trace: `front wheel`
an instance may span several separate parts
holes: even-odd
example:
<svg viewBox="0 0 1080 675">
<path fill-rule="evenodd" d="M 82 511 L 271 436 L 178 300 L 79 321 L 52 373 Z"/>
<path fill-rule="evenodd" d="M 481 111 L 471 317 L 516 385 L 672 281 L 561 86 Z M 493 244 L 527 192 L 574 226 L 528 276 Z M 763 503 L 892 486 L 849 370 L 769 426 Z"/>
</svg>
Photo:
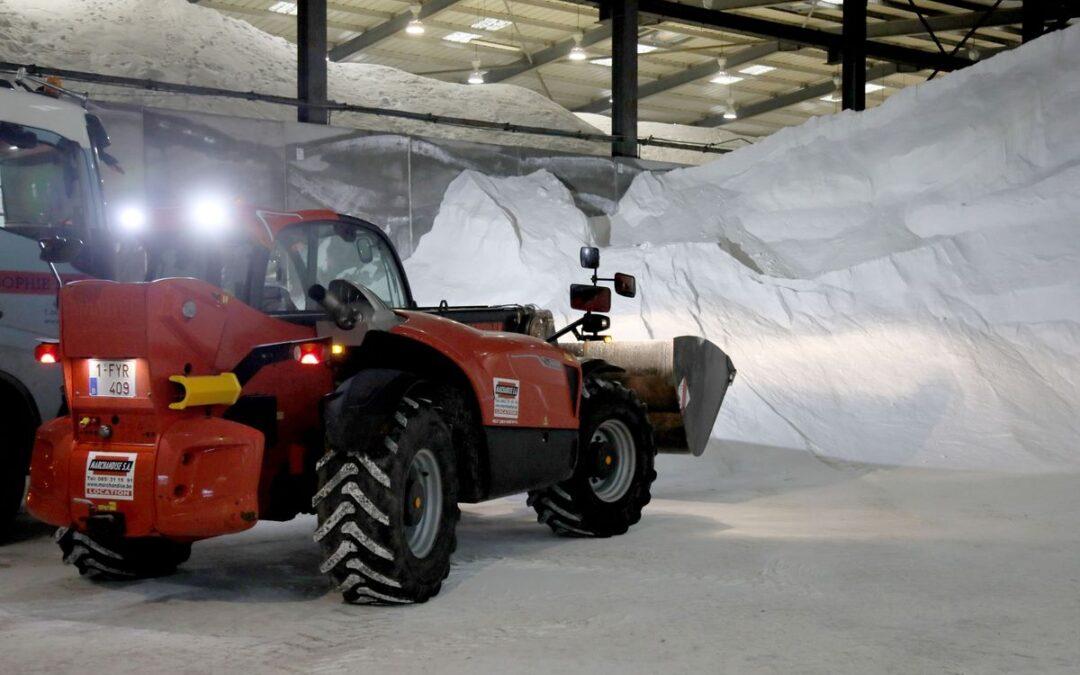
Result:
<svg viewBox="0 0 1080 675">
<path fill-rule="evenodd" d="M 380 424 L 364 425 L 351 420 L 340 421 L 347 428 L 369 428 L 369 433 L 348 439 L 349 447 L 331 447 L 319 463 L 319 489 L 313 500 L 319 522 L 314 538 L 320 543 L 325 558 L 320 571 L 332 577 L 348 603 L 421 603 L 438 593 L 450 567 L 450 556 L 456 547 L 455 528 L 459 517 L 454 456 L 450 430 L 433 405 L 418 394 L 416 385 L 400 397 L 392 414 Z M 341 415 L 363 415 L 362 409 L 345 407 Z"/>
<path fill-rule="evenodd" d="M 528 502 L 537 512 L 539 522 L 545 523 L 559 535 L 607 537 L 624 533 L 640 520 L 642 510 L 651 500 L 650 487 L 656 476 L 654 465 L 656 452 L 645 406 L 635 394 L 619 382 L 600 379 L 587 380 L 582 407 L 578 462 L 572 477 L 549 488 L 530 492 Z"/>
</svg>

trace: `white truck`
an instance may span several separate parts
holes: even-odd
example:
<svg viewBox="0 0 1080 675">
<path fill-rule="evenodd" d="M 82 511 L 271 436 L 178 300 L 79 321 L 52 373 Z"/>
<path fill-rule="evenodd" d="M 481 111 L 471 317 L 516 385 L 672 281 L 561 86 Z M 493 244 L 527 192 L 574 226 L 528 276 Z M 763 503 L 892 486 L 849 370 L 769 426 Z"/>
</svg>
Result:
<svg viewBox="0 0 1080 675">
<path fill-rule="evenodd" d="M 106 229 L 99 168 L 108 142 L 101 123 L 80 104 L 60 97 L 59 90 L 0 73 L 0 410 L 4 431 L 0 438 L 0 533 L 8 529 L 21 504 L 35 429 L 41 423 L 57 415 L 62 405 L 60 368 L 42 368 L 35 363 L 35 350 L 41 338 L 58 338 L 56 295 L 57 281 L 49 267 L 39 260 L 39 238 L 60 234 L 104 244 Z M 101 264 L 95 264 L 93 250 L 104 251 L 108 246 L 92 246 L 84 259 L 61 269 L 61 274 L 103 276 Z"/>
</svg>

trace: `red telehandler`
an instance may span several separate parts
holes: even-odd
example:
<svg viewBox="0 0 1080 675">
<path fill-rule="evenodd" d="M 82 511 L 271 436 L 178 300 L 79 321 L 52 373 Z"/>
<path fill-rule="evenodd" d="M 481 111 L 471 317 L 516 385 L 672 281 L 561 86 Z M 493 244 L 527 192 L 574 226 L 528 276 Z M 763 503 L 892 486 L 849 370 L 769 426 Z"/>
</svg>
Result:
<svg viewBox="0 0 1080 675">
<path fill-rule="evenodd" d="M 440 590 L 454 547 L 459 505 L 527 491 L 540 520 L 562 535 L 606 537 L 626 532 L 649 502 L 657 445 L 701 453 L 734 370 L 723 351 L 699 338 L 682 338 L 648 354 L 642 367 L 620 368 L 618 343 L 604 342 L 611 291 L 599 281 L 614 281 L 617 293 L 635 295 L 633 277 L 597 278 L 597 249 L 582 248 L 582 264 L 593 270 L 592 283 L 572 286 L 572 305 L 586 314 L 562 331 L 551 331 L 551 314 L 528 306 L 417 308 L 396 253 L 384 234 L 371 224 L 327 211 L 281 213 L 234 207 L 189 216 L 179 211 L 158 212 L 139 245 L 146 256 L 147 282 L 134 283 L 88 280 L 64 284 L 59 293 L 61 338 L 38 346 L 39 361 L 61 364 L 69 413 L 39 428 L 33 453 L 27 509 L 38 518 L 56 526 L 64 559 L 84 573 L 111 579 L 168 574 L 187 559 L 193 541 L 249 529 L 260 519 L 283 520 L 314 511 L 325 572 L 350 602 L 422 603 Z M 54 264 L 72 257 L 79 242 L 55 238 L 41 242 L 43 259 Z M 569 333 L 581 342 L 560 345 L 556 340 Z"/>
</svg>

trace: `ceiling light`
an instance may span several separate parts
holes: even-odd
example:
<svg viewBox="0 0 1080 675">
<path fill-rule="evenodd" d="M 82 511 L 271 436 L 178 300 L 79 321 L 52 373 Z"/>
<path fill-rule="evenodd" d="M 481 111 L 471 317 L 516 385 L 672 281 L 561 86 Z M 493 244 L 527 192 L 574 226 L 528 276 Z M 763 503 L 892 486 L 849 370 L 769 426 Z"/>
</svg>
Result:
<svg viewBox="0 0 1080 675">
<path fill-rule="evenodd" d="M 469 42 L 481 36 L 479 35 L 471 33 L 457 31 L 459 32 L 453 32 L 441 38 L 446 41 L 464 44 Z"/>
<path fill-rule="evenodd" d="M 865 93 L 871 93 L 877 91 L 883 90 L 885 87 L 881 85 L 871 83 L 865 84 Z"/>
<path fill-rule="evenodd" d="M 761 75 L 777 69 L 771 66 L 758 64 L 760 65 L 753 65 L 739 70 L 740 73 L 751 75 Z"/>
<path fill-rule="evenodd" d="M 835 5 L 841 5 L 843 4 L 843 0 L 820 0 L 820 2 L 822 2 L 826 4 Z"/>
<path fill-rule="evenodd" d="M 484 78 L 483 73 L 480 69 L 481 62 L 477 60 L 472 61 L 473 69 L 468 78 L 468 84 L 473 85 L 477 85 L 484 84 Z"/>
<path fill-rule="evenodd" d="M 723 119 L 728 120 L 733 120 L 737 119 L 737 113 L 734 107 L 728 107 L 723 114 Z"/>
<path fill-rule="evenodd" d="M 297 15 L 297 6 L 295 2 L 283 1 L 279 1 L 268 7 L 269 11 L 286 15 Z"/>
<path fill-rule="evenodd" d="M 472 24 L 471 23 L 471 28 L 494 32 L 505 28 L 511 24 L 511 21 L 489 17 L 485 17 Z"/>
<path fill-rule="evenodd" d="M 583 61 L 587 59 L 587 53 L 581 45 L 581 41 L 583 37 L 582 33 L 578 33 L 573 36 L 573 39 L 575 44 L 569 53 L 568 58 L 572 61 Z"/>
<path fill-rule="evenodd" d="M 412 4 L 409 9 L 413 17 L 406 26 L 405 32 L 410 35 L 421 35 L 425 33 L 425 28 L 420 18 L 421 5 L 417 4 Z"/>
<path fill-rule="evenodd" d="M 730 85 L 742 81 L 744 78 L 728 74 L 724 71 L 720 71 L 715 77 L 710 80 L 711 83 L 725 85 Z"/>
<path fill-rule="evenodd" d="M 832 103 L 840 102 L 842 100 L 839 95 L 834 93 L 821 97 L 820 100 Z"/>
</svg>

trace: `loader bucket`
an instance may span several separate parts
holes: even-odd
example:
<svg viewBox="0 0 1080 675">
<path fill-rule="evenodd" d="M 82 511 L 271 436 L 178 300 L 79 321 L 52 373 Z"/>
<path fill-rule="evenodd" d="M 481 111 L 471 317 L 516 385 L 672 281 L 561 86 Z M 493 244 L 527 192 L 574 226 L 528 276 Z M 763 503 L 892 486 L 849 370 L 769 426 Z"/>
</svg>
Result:
<svg viewBox="0 0 1080 675">
<path fill-rule="evenodd" d="M 659 452 L 702 454 L 707 446 L 713 426 L 728 387 L 733 382 L 736 371 L 728 355 L 709 340 L 693 336 L 680 336 L 671 341 L 608 342 L 596 341 L 560 345 L 585 360 L 601 359 L 624 370 L 617 377 L 630 388 L 646 403 L 650 420 L 653 425 L 656 444 Z"/>
</svg>

